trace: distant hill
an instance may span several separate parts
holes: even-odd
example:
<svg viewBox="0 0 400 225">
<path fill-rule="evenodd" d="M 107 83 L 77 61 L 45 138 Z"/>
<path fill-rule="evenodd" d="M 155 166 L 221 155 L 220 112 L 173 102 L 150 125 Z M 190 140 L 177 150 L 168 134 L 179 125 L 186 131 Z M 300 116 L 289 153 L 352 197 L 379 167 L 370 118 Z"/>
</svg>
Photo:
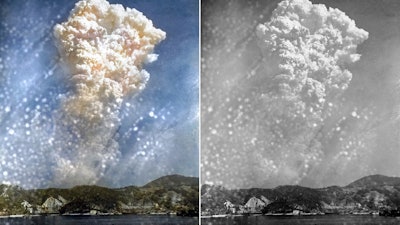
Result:
<svg viewBox="0 0 400 225">
<path fill-rule="evenodd" d="M 229 190 L 220 186 L 202 185 L 201 201 L 202 199 L 201 209 L 202 215 L 210 215 L 230 213 L 245 213 L 254 212 L 255 209 L 251 209 L 245 207 L 247 202 L 251 199 L 258 202 L 263 201 L 266 206 L 262 209 L 257 209 L 259 213 L 291 213 L 295 212 L 308 213 L 339 213 L 343 214 L 350 213 L 368 213 L 377 212 L 382 209 L 393 209 L 400 208 L 400 178 L 380 175 L 372 175 L 357 180 L 344 187 L 334 186 L 323 188 L 309 188 L 293 185 L 280 186 L 272 189 L 266 189 L 258 188 Z"/>
<path fill-rule="evenodd" d="M 143 187 L 147 188 L 152 187 L 167 187 L 186 186 L 198 186 L 199 184 L 199 179 L 195 177 L 188 177 L 180 175 L 169 175 L 161 177 L 144 185 Z"/>
<path fill-rule="evenodd" d="M 359 188 L 377 186 L 383 186 L 387 185 L 394 186 L 399 186 L 400 184 L 400 178 L 398 177 L 391 177 L 380 175 L 369 175 L 371 176 L 367 176 L 355 181 L 346 186 L 346 187 L 351 188 Z"/>
<path fill-rule="evenodd" d="M 175 175 L 170 175 L 155 180 L 141 187 L 131 186 L 120 188 L 110 188 L 93 185 L 86 185 L 78 186 L 68 189 L 51 188 L 45 189 L 25 190 L 16 186 L 4 185 L 0 185 L 0 215 L 25 214 L 77 214 L 110 214 L 133 213 L 174 213 L 193 216 L 197 215 L 199 202 L 198 201 L 199 195 L 198 178 Z"/>
</svg>

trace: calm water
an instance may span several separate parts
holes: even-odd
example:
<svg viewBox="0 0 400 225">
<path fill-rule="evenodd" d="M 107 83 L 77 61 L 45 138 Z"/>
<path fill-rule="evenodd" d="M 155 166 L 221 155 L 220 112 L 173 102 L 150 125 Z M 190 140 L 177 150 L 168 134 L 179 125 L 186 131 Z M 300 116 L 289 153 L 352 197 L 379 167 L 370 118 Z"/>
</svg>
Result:
<svg viewBox="0 0 400 225">
<path fill-rule="evenodd" d="M 0 224 L 3 225 L 54 225 L 119 225 L 146 225 L 150 224 L 155 225 L 198 225 L 198 218 L 181 217 L 164 215 L 122 215 L 120 216 L 45 216 L 25 218 L 0 218 Z"/>
<path fill-rule="evenodd" d="M 204 225 L 262 225 L 266 224 L 271 225 L 400 225 L 400 218 L 386 217 L 375 216 L 367 215 L 323 215 L 321 216 L 245 216 L 241 217 L 219 218 L 205 218 L 201 220 L 201 224 Z"/>
</svg>

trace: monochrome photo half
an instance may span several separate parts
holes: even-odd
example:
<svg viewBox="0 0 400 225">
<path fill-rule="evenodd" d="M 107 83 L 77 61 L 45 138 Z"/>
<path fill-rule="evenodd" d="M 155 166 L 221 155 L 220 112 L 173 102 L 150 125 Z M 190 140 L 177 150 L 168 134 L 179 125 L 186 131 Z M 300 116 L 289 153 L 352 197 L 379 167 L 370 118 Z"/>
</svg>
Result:
<svg viewBox="0 0 400 225">
<path fill-rule="evenodd" d="M 237 0 L 233 1 L 202 1 L 201 10 L 201 206 L 202 223 L 210 224 L 395 224 L 393 216 L 399 216 L 400 196 L 399 111 L 400 47 L 400 2 L 393 0 L 292 0 L 246 1 Z"/>
</svg>

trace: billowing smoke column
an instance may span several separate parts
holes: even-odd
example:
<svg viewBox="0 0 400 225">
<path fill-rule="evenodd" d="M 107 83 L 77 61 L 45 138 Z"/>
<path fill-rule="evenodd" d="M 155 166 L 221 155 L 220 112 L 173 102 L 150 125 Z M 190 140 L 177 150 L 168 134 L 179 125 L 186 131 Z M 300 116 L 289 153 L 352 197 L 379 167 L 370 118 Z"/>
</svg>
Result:
<svg viewBox="0 0 400 225">
<path fill-rule="evenodd" d="M 309 0 L 287 0 L 280 3 L 278 7 L 273 13 L 271 20 L 265 24 L 260 24 L 257 28 L 257 36 L 259 40 L 259 44 L 265 57 L 267 71 L 266 75 L 270 77 L 275 94 L 287 100 L 292 99 L 303 103 L 302 110 L 297 112 L 302 113 L 305 109 L 320 113 L 324 106 L 327 98 L 335 96 L 347 88 L 352 77 L 351 73 L 346 67 L 359 59 L 360 55 L 356 53 L 357 45 L 367 39 L 369 33 L 356 27 L 355 22 L 338 9 L 327 8 L 323 5 L 313 5 Z"/>
<path fill-rule="evenodd" d="M 368 38 L 368 33 L 356 27 L 355 22 L 338 9 L 327 8 L 323 5 L 315 5 L 307 0 L 283 0 L 272 13 L 269 21 L 263 24 L 254 24 L 253 20 L 260 20 L 264 15 L 255 16 L 245 22 L 230 26 L 231 30 L 255 26 L 255 40 L 252 35 L 233 37 L 233 32 L 221 36 L 232 42 L 250 49 L 240 49 L 223 52 L 209 51 L 217 63 L 206 59 L 210 67 L 220 69 L 216 72 L 212 71 L 204 80 L 209 82 L 201 93 L 211 99 L 214 95 L 216 100 L 210 101 L 208 106 L 202 109 L 202 172 L 203 181 L 231 188 L 271 187 L 288 184 L 300 184 L 327 159 L 332 158 L 326 150 L 334 123 L 330 119 L 340 102 L 340 96 L 348 87 L 352 78 L 349 66 L 361 57 L 356 52 L 358 45 Z M 224 55 L 235 63 L 225 60 L 230 65 L 225 67 L 219 58 Z M 237 14 L 237 18 L 245 18 L 244 14 Z M 212 28 L 210 33 L 218 37 Z M 228 67 L 233 65 L 237 66 L 232 69 Z M 257 42 L 253 48 L 252 41 Z M 229 51 L 235 51 L 230 56 Z"/>
<path fill-rule="evenodd" d="M 355 22 L 338 9 L 327 8 L 322 4 L 314 5 L 308 0 L 283 0 L 273 12 L 269 22 L 257 26 L 256 33 L 259 46 L 262 50 L 264 67 L 260 74 L 265 85 L 261 91 L 262 95 L 259 104 L 264 105 L 266 110 L 256 117 L 263 120 L 266 128 L 258 139 L 269 140 L 264 146 L 268 151 L 255 154 L 256 158 L 269 159 L 267 165 L 272 168 L 272 173 L 284 177 L 290 182 L 299 182 L 308 172 L 311 165 L 317 164 L 323 153 L 320 141 L 325 120 L 333 109 L 335 99 L 348 87 L 353 75 L 347 68 L 361 57 L 356 52 L 357 46 L 368 38 L 368 33 L 356 27 Z"/>
<path fill-rule="evenodd" d="M 117 162 L 119 155 L 118 144 L 115 139 L 116 132 L 119 125 L 119 110 L 124 97 L 133 95 L 144 89 L 150 75 L 142 68 L 143 64 L 157 59 L 157 55 L 152 53 L 155 46 L 166 37 L 165 32 L 155 28 L 150 20 L 137 10 L 128 8 L 125 10 L 123 6 L 110 4 L 105 0 L 82 0 L 76 4 L 67 21 L 54 27 L 54 32 L 62 61 L 65 65 L 73 91 L 63 98 L 60 111 L 58 112 L 55 157 L 56 165 L 55 183 L 59 185 L 70 185 L 86 183 L 95 183 L 100 179 L 107 167 Z"/>
</svg>

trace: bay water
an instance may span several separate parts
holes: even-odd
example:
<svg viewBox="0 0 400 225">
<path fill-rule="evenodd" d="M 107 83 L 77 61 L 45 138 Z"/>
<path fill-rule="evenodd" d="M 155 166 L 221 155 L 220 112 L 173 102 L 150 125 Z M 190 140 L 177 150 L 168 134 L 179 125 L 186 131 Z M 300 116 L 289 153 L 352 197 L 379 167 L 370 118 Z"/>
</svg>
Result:
<svg viewBox="0 0 400 225">
<path fill-rule="evenodd" d="M 0 218 L 0 225 L 145 225 L 149 224 L 156 225 L 199 225 L 199 219 L 191 217 L 181 217 L 170 215 L 124 215 L 102 216 L 65 216 L 55 215 L 53 216 L 37 216 L 27 217 L 9 218 L 11 217 L 4 218 Z"/>
<path fill-rule="evenodd" d="M 400 225 L 400 218 L 392 217 L 385 217 L 374 215 L 329 215 L 307 216 L 271 216 L 259 215 L 257 216 L 239 216 L 233 217 L 211 218 L 201 218 L 201 225 L 266 225 L 264 224 L 273 225 Z"/>
</svg>

